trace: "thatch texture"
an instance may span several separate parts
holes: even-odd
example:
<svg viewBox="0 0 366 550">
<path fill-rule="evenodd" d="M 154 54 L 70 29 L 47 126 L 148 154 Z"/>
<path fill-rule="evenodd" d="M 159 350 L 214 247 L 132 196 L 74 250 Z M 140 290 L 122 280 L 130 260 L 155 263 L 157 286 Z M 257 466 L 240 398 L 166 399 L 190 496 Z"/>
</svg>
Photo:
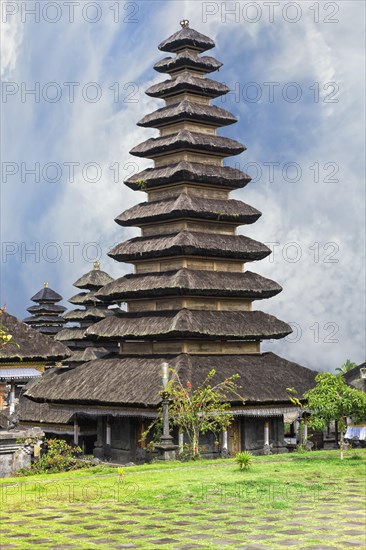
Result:
<svg viewBox="0 0 366 550">
<path fill-rule="evenodd" d="M 158 49 L 165 52 L 176 52 L 185 48 L 193 49 L 202 52 L 214 48 L 215 44 L 212 39 L 186 26 L 181 29 L 159 44 Z"/>
<path fill-rule="evenodd" d="M 165 166 L 162 168 L 148 168 L 132 176 L 124 182 L 127 186 L 134 190 L 147 190 L 156 187 L 186 182 L 204 185 L 216 185 L 220 187 L 225 187 L 229 189 L 235 189 L 244 187 L 251 181 L 251 177 L 242 171 L 226 166 L 218 166 L 182 161 L 178 163 Z M 142 181 L 145 187 L 140 186 Z"/>
<path fill-rule="evenodd" d="M 63 329 L 63 325 L 59 325 L 55 326 L 51 325 L 37 325 L 33 326 L 31 325 L 33 324 L 29 323 L 30 326 L 39 332 L 53 337 L 54 336 Z"/>
<path fill-rule="evenodd" d="M 95 296 L 95 291 L 92 291 L 88 292 L 82 292 L 75 295 L 68 299 L 68 302 L 75 305 L 96 305 L 99 301 Z"/>
<path fill-rule="evenodd" d="M 138 275 L 133 274 L 122 277 L 103 287 L 98 293 L 101 299 L 108 301 L 123 301 L 136 298 L 154 298 L 164 296 L 196 296 L 265 299 L 277 294 L 283 289 L 276 282 L 249 271 L 243 273 L 215 272 L 196 270 L 191 270 L 184 268 L 177 271 Z"/>
<path fill-rule="evenodd" d="M 223 221 L 232 223 L 237 225 L 254 223 L 262 215 L 259 211 L 252 207 L 238 200 L 220 200 L 195 197 L 183 193 L 177 197 L 164 200 L 155 201 L 151 201 L 139 204 L 121 213 L 115 220 L 120 226 L 127 226 L 140 225 L 145 223 L 169 220 L 176 220 L 180 218 L 188 218 L 217 221 Z"/>
<path fill-rule="evenodd" d="M 57 314 L 57 315 L 66 311 L 66 307 L 57 304 L 49 303 L 40 303 L 40 304 L 32 306 L 26 309 L 28 310 L 27 311 L 32 314 L 43 313 L 47 314 L 48 313 L 52 313 Z"/>
<path fill-rule="evenodd" d="M 175 57 L 168 57 L 159 61 L 154 65 L 154 69 L 158 72 L 171 74 L 178 70 L 187 69 L 195 70 L 201 73 L 209 73 L 218 70 L 223 64 L 211 56 L 198 56 L 189 51 L 185 50 L 176 55 Z"/>
<path fill-rule="evenodd" d="M 33 401 L 22 395 L 19 400 L 19 404 L 17 410 L 19 417 L 20 423 L 25 422 L 29 422 L 45 424 L 66 424 L 71 423 L 74 415 L 74 413 L 69 411 L 56 408 L 46 403 L 38 403 Z"/>
<path fill-rule="evenodd" d="M 97 290 L 106 284 L 112 281 L 114 279 L 105 272 L 99 269 L 93 269 L 78 279 L 73 285 L 74 286 L 81 289 Z"/>
<path fill-rule="evenodd" d="M 68 364 L 73 363 L 85 363 L 97 359 L 104 357 L 110 353 L 105 347 L 99 347 L 89 346 L 84 349 L 77 349 L 73 352 L 71 356 L 67 361 Z"/>
<path fill-rule="evenodd" d="M 55 336 L 55 340 L 57 340 L 61 342 L 70 342 L 74 340 L 80 340 L 84 339 L 85 332 L 85 328 L 73 327 L 69 327 L 71 328 L 65 328 L 62 330 Z"/>
<path fill-rule="evenodd" d="M 210 79 L 193 76 L 190 72 L 184 71 L 173 80 L 169 79 L 151 86 L 145 92 L 148 96 L 162 99 L 179 94 L 183 92 L 188 92 L 197 94 L 201 96 L 212 98 L 216 98 L 226 94 L 231 90 L 226 85 Z"/>
<path fill-rule="evenodd" d="M 217 370 L 212 383 L 217 383 L 234 374 L 239 374 L 238 384 L 243 388 L 239 392 L 246 400 L 246 404 L 283 403 L 290 403 L 287 387 L 294 387 L 301 399 L 304 392 L 313 387 L 316 372 L 282 358 L 272 353 L 264 353 L 259 355 L 211 355 L 145 356 L 119 356 L 105 360 L 99 360 L 88 363 L 68 372 L 55 371 L 44 376 L 27 391 L 26 395 L 38 401 L 48 400 L 52 402 L 96 404 L 107 405 L 156 406 L 160 403 L 161 379 L 161 362 L 168 361 L 170 367 L 176 370 L 184 383 L 189 380 L 194 388 L 205 379 L 211 369 Z M 238 403 L 238 397 L 232 396 L 232 404 Z"/>
<path fill-rule="evenodd" d="M 169 310 L 154 312 L 138 312 L 124 313 L 112 318 L 107 318 L 93 325 L 86 330 L 87 336 L 105 339 L 117 338 L 128 339 L 159 339 L 194 338 L 199 337 L 250 340 L 277 338 L 283 338 L 292 332 L 291 327 L 275 317 L 260 311 L 219 311 L 182 309 L 178 311 Z"/>
<path fill-rule="evenodd" d="M 133 156 L 148 158 L 153 158 L 163 153 L 174 152 L 184 150 L 193 150 L 197 152 L 207 152 L 216 154 L 222 156 L 231 156 L 240 154 L 245 150 L 245 146 L 238 142 L 229 138 L 184 130 L 179 131 L 179 132 L 156 138 L 151 138 L 134 147 L 130 152 Z"/>
<path fill-rule="evenodd" d="M 24 319 L 23 322 L 28 324 L 32 324 L 36 325 L 41 324 L 49 324 L 47 323 L 53 324 L 57 323 L 62 325 L 65 321 L 60 317 L 53 315 L 48 315 L 44 314 L 46 315 L 36 315 L 30 316 Z"/>
<path fill-rule="evenodd" d="M 70 322 L 89 321 L 93 322 L 104 318 L 109 315 L 114 314 L 106 308 L 94 307 L 89 307 L 84 310 L 79 309 L 71 310 L 67 312 L 63 315 L 63 319 Z"/>
<path fill-rule="evenodd" d="M 7 332 L 12 335 L 12 341 L 18 345 L 7 345 L 2 348 L 0 354 L 0 362 L 19 361 L 58 361 L 69 356 L 70 352 L 67 347 L 44 334 L 37 331 L 8 313 L 4 312 L 0 317 L 0 324 L 4 326 Z"/>
<path fill-rule="evenodd" d="M 48 302 L 53 303 L 58 302 L 62 300 L 62 296 L 47 286 L 44 287 L 30 299 L 34 302 L 43 302 L 41 303 Z"/>
<path fill-rule="evenodd" d="M 241 235 L 206 234 L 197 232 L 181 231 L 181 232 L 167 235 L 150 237 L 138 237 L 129 240 L 116 246 L 108 255 L 118 261 L 130 261 L 173 256 L 194 256 L 215 257 L 229 259 L 240 259 L 244 261 L 250 261 L 263 259 L 271 253 L 270 249 L 262 243 Z"/>
<path fill-rule="evenodd" d="M 137 124 L 142 127 L 146 127 L 159 128 L 168 124 L 184 121 L 204 123 L 208 123 L 217 128 L 235 123 L 237 121 L 236 117 L 229 112 L 216 106 L 203 105 L 185 100 L 179 103 L 168 106 L 157 110 L 143 117 Z"/>
</svg>

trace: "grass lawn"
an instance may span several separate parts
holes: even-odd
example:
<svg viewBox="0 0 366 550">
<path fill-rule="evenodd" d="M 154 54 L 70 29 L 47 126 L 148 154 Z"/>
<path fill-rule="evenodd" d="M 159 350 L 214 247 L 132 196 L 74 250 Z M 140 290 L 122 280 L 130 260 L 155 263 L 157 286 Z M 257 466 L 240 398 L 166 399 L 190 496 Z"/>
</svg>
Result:
<svg viewBox="0 0 366 550">
<path fill-rule="evenodd" d="M 110 467 L 99 467 L 66 473 L 0 480 L 1 514 L 0 541 L 2 549 L 10 548 L 27 549 L 110 549 L 127 548 L 179 550 L 198 549 L 269 549 L 302 548 L 310 549 L 335 548 L 365 548 L 365 494 L 366 450 L 348 451 L 344 461 L 340 461 L 337 451 L 323 451 L 255 458 L 251 470 L 241 473 L 233 460 L 220 460 L 146 465 L 126 468 L 124 480 L 119 481 L 116 468 Z"/>
</svg>

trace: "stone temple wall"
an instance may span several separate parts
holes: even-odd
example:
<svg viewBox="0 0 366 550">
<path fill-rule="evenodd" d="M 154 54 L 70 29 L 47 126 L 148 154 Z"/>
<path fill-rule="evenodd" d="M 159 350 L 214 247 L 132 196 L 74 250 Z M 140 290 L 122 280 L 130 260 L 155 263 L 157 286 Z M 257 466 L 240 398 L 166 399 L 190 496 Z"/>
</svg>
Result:
<svg viewBox="0 0 366 550">
<path fill-rule="evenodd" d="M 25 430 L 0 430 L 0 477 L 11 477 L 15 472 L 21 468 L 26 468 L 30 466 L 35 446 L 39 448 L 44 434 L 40 428 L 33 428 Z"/>
</svg>

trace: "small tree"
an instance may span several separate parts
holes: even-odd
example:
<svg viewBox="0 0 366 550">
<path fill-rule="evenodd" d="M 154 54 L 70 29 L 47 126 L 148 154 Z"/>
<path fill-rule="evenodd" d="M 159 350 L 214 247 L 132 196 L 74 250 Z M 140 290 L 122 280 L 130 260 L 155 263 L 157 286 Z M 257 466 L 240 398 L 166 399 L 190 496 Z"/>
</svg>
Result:
<svg viewBox="0 0 366 550">
<path fill-rule="evenodd" d="M 338 373 L 343 375 L 344 374 L 356 367 L 358 365 L 355 363 L 350 361 L 350 359 L 347 359 L 345 363 L 340 367 L 338 367 L 335 369 Z"/>
<path fill-rule="evenodd" d="M 238 396 L 239 400 L 244 402 L 242 397 L 238 393 L 239 388 L 236 382 L 240 375 L 236 374 L 213 386 L 212 381 L 216 373 L 215 369 L 211 370 L 203 382 L 194 389 L 189 379 L 184 385 L 176 371 L 172 370 L 172 377 L 167 388 L 167 392 L 170 399 L 169 410 L 169 417 L 172 424 L 176 426 L 189 438 L 190 453 L 193 458 L 199 456 L 198 443 L 200 433 L 204 434 L 208 432 L 218 433 L 227 429 L 233 421 L 233 415 L 229 412 L 230 404 L 228 400 L 229 394 Z"/>
<path fill-rule="evenodd" d="M 305 393 L 304 397 L 307 401 L 306 407 L 310 409 L 311 413 L 309 424 L 312 428 L 320 430 L 324 429 L 331 421 L 337 421 L 340 432 L 340 458 L 344 459 L 344 434 L 347 424 L 347 417 L 353 417 L 356 422 L 363 421 L 366 417 L 366 393 L 350 387 L 346 383 L 343 376 L 337 375 L 327 372 L 322 372 L 317 375 L 315 379 L 316 383 L 315 387 Z"/>
</svg>

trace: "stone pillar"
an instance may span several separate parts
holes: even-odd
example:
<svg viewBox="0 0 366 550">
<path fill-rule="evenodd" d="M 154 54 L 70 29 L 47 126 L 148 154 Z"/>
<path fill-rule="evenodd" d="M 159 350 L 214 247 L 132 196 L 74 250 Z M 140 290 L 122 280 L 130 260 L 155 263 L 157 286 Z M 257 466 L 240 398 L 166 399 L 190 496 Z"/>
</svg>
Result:
<svg viewBox="0 0 366 550">
<path fill-rule="evenodd" d="M 264 445 L 269 445 L 269 421 L 267 420 L 265 420 L 264 425 Z"/>
<path fill-rule="evenodd" d="M 9 400 L 9 410 L 10 414 L 14 414 L 15 410 L 15 385 L 12 381 L 11 386 Z"/>
<path fill-rule="evenodd" d="M 182 453 L 184 448 L 184 435 L 181 431 L 179 434 L 179 452 Z"/>
<path fill-rule="evenodd" d="M 269 420 L 265 420 L 264 423 L 264 443 L 263 452 L 265 455 L 270 454 L 271 454 L 270 448 L 269 437 Z"/>
<path fill-rule="evenodd" d="M 303 439 L 303 444 L 306 445 L 308 437 L 308 428 L 307 421 L 305 418 L 304 422 Z"/>
<path fill-rule="evenodd" d="M 168 410 L 169 400 L 167 395 L 164 395 L 162 403 L 163 405 L 163 433 L 160 439 L 160 443 L 155 446 L 159 453 L 158 459 L 166 461 L 175 460 L 176 456 L 176 452 L 179 448 L 178 445 L 173 444 L 173 438 L 170 434 L 169 427 L 169 414 Z"/>
<path fill-rule="evenodd" d="M 228 432 L 227 430 L 223 430 L 222 433 L 222 440 L 221 451 L 221 455 L 223 458 L 227 458 L 229 456 L 228 443 Z"/>
<path fill-rule="evenodd" d="M 110 446 L 111 444 L 111 426 L 110 421 L 111 420 L 107 419 L 106 428 L 106 444 Z"/>
<path fill-rule="evenodd" d="M 74 418 L 74 444 L 77 446 L 79 442 L 79 427 L 77 417 L 76 415 Z"/>
</svg>

